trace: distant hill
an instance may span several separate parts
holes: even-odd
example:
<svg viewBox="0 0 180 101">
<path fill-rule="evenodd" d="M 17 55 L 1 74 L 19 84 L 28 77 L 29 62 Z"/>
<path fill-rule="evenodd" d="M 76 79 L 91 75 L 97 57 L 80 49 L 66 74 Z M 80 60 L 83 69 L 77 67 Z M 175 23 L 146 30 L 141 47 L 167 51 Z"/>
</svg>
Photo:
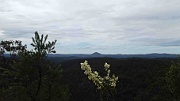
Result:
<svg viewBox="0 0 180 101">
<path fill-rule="evenodd" d="M 91 55 L 96 56 L 100 56 L 101 54 L 97 52 L 95 52 Z"/>
</svg>

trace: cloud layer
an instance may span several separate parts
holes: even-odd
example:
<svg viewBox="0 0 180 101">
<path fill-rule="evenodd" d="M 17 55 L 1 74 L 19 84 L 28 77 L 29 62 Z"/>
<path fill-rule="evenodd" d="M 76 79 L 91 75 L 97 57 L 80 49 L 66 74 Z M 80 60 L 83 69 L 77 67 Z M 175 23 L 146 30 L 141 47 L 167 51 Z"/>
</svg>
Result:
<svg viewBox="0 0 180 101">
<path fill-rule="evenodd" d="M 147 1 L 141 0 L 78 0 L 74 1 L 70 0 L 16 0 L 1 0 L 0 11 L 0 40 L 18 39 L 23 41 L 26 44 L 30 44 L 35 31 L 37 31 L 41 34 L 48 34 L 51 41 L 57 39 L 56 49 L 58 53 L 66 54 L 75 53 L 92 53 L 96 51 L 103 53 L 110 54 L 128 54 L 151 53 L 180 53 L 180 46 L 179 42 L 180 34 L 180 11 L 179 13 L 180 5 L 179 7 L 180 1 L 178 0 L 145 0 Z"/>
</svg>

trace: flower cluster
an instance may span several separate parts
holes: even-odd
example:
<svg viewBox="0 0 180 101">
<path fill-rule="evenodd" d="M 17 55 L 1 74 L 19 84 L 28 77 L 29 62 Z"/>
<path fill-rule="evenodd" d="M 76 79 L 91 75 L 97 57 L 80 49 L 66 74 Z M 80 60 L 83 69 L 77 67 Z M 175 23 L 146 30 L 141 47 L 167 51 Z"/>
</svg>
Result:
<svg viewBox="0 0 180 101">
<path fill-rule="evenodd" d="M 81 69 L 84 70 L 84 74 L 88 76 L 88 79 L 93 81 L 93 82 L 97 87 L 98 90 L 110 88 L 115 88 L 116 86 L 116 84 L 118 80 L 118 75 L 117 77 L 113 74 L 111 78 L 110 75 L 110 65 L 106 63 L 104 64 L 104 68 L 107 73 L 107 75 L 103 77 L 99 76 L 99 73 L 96 71 L 92 71 L 90 65 L 89 66 L 88 61 L 83 62 L 85 63 L 81 63 Z"/>
</svg>

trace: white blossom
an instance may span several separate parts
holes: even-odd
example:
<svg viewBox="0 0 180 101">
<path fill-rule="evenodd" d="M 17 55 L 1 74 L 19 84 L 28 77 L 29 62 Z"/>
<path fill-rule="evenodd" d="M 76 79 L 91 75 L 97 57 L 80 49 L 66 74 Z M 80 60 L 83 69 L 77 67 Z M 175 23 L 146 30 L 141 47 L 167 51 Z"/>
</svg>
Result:
<svg viewBox="0 0 180 101">
<path fill-rule="evenodd" d="M 91 81 L 96 85 L 98 90 L 106 88 L 111 88 L 111 87 L 115 88 L 116 86 L 116 84 L 118 80 L 118 75 L 117 77 L 113 74 L 111 79 L 110 74 L 110 65 L 106 63 L 104 64 L 104 68 L 107 73 L 105 77 L 104 75 L 104 78 L 98 75 L 100 74 L 96 71 L 92 71 L 90 65 L 89 66 L 88 61 L 83 62 L 85 63 L 80 63 L 81 65 L 81 69 L 84 70 L 84 74 L 87 75 L 89 80 L 93 80 Z"/>
</svg>

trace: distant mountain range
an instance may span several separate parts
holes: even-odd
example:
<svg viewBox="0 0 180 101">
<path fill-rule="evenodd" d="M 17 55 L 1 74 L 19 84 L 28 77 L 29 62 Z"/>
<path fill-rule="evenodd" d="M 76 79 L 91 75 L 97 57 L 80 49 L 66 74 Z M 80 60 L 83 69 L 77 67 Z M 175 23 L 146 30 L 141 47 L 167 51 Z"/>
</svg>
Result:
<svg viewBox="0 0 180 101">
<path fill-rule="evenodd" d="M 57 57 L 72 58 L 98 58 L 102 57 L 117 58 L 176 58 L 180 56 L 177 54 L 167 54 L 165 53 L 161 54 L 157 53 L 145 54 L 103 54 L 96 52 L 92 54 L 50 54 L 47 56 L 52 57 Z"/>
<path fill-rule="evenodd" d="M 73 59 L 82 58 L 101 58 L 105 57 L 114 58 L 176 58 L 180 57 L 180 55 L 178 54 L 168 54 L 164 53 L 162 54 L 158 53 L 144 54 L 103 54 L 96 52 L 92 53 L 94 54 L 49 54 L 48 57 L 53 57 L 68 58 L 75 58 Z M 7 54 L 4 54 L 5 57 L 9 57 L 11 55 Z"/>
</svg>

